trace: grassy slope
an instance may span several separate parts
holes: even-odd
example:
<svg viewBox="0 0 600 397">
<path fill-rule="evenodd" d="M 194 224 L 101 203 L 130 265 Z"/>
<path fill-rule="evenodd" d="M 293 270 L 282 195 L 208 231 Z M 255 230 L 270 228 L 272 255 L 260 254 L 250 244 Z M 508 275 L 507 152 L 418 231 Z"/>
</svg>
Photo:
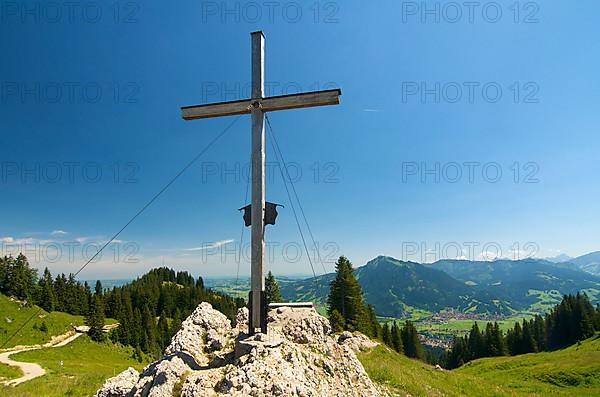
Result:
<svg viewBox="0 0 600 397">
<path fill-rule="evenodd" d="M 476 360 L 455 371 L 456 374 L 476 376 L 486 380 L 505 385 L 524 394 L 544 396 L 548 395 L 585 396 L 600 395 L 600 334 L 581 343 L 562 350 L 546 353 L 530 354 L 513 357 L 491 358 Z"/>
<path fill-rule="evenodd" d="M 30 307 L 24 307 L 19 303 L 11 300 L 0 293 L 0 346 L 4 344 L 3 348 L 9 348 L 18 345 L 26 345 L 41 344 L 49 341 L 52 336 L 63 334 L 68 331 L 73 329 L 73 325 L 83 325 L 83 317 L 70 315 L 65 313 L 57 312 L 48 313 L 43 310 L 37 313 L 40 309 L 36 306 Z M 34 316 L 5 346 L 4 342 L 28 320 L 33 316 Z M 38 328 L 44 321 L 49 329 L 46 333 L 33 328 L 35 324 Z"/>
<path fill-rule="evenodd" d="M 11 379 L 19 377 L 23 375 L 22 371 L 18 368 L 6 365 L 7 364 L 0 364 L 0 381 Z"/>
<path fill-rule="evenodd" d="M 140 370 L 146 363 L 141 364 L 132 358 L 133 349 L 107 343 L 94 343 L 86 336 L 82 336 L 67 346 L 56 348 L 47 348 L 39 350 L 14 354 L 11 358 L 21 361 L 38 363 L 47 371 L 46 375 L 21 384 L 14 388 L 0 387 L 0 395 L 9 395 L 13 397 L 29 397 L 46 396 L 50 397 L 67 396 L 88 396 L 93 395 L 106 379 L 122 371 L 130 366 Z"/>
<path fill-rule="evenodd" d="M 404 396 L 408 394 L 415 396 L 508 396 L 519 395 L 511 393 L 508 389 L 500 387 L 496 384 L 468 374 L 458 374 L 450 371 L 438 370 L 429 365 L 417 360 L 410 359 L 381 345 L 367 352 L 359 353 L 359 359 L 365 368 L 371 379 L 377 383 L 387 386 L 389 390 L 395 394 Z"/>
<path fill-rule="evenodd" d="M 370 351 L 359 354 L 359 358 L 371 378 L 376 382 L 387 386 L 391 391 L 400 395 L 427 396 L 546 396 L 550 395 L 565 396 L 600 396 L 600 334 L 581 343 L 560 351 L 525 355 L 513 357 L 487 358 L 474 361 L 455 371 L 440 371 L 422 362 L 409 359 L 392 351 L 386 347 L 380 346 Z"/>
</svg>

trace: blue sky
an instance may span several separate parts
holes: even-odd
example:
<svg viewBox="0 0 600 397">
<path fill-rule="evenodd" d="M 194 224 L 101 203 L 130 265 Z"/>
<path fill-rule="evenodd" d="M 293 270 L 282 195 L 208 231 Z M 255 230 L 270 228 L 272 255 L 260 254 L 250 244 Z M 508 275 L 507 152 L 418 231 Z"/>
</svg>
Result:
<svg viewBox="0 0 600 397">
<path fill-rule="evenodd" d="M 357 266 L 380 254 L 418 261 L 430 261 L 444 257 L 493 258 L 519 255 L 554 256 L 563 251 L 574 256 L 600 249 L 597 226 L 600 220 L 598 146 L 600 62 L 597 19 L 600 3 L 591 0 L 575 2 L 553 1 L 518 3 L 518 16 L 512 2 L 483 2 L 472 10 L 442 0 L 434 14 L 423 12 L 420 2 L 279 2 L 271 8 L 263 3 L 178 1 L 177 6 L 164 2 L 81 3 L 73 10 L 48 2 L 31 3 L 27 11 L 20 3 L 4 2 L 0 22 L 2 50 L 1 75 L 2 164 L 0 186 L 2 252 L 27 249 L 34 265 L 62 272 L 76 272 L 94 250 L 90 243 L 102 244 L 118 231 L 136 212 L 233 120 L 228 118 L 186 122 L 180 119 L 179 106 L 245 97 L 250 77 L 250 31 L 263 30 L 266 36 L 266 77 L 268 93 L 276 95 L 338 86 L 343 90 L 342 105 L 274 113 L 269 116 L 286 161 L 302 172 L 295 186 L 322 256 L 347 255 Z M 210 150 L 120 235 L 110 251 L 79 274 L 83 279 L 129 277 L 162 263 L 203 275 L 235 275 L 242 220 L 236 209 L 243 206 L 247 182 L 239 177 L 249 161 L 250 119 L 244 115 Z M 267 200 L 283 204 L 276 226 L 266 230 L 273 254 L 265 266 L 279 274 L 312 274 L 306 253 L 298 257 L 301 241 L 278 169 L 272 167 Z M 314 265 L 317 274 L 334 269 L 330 262 Z M 241 259 L 241 274 L 248 274 L 249 264 Z M 267 162 L 274 162 L 273 150 L 267 145 Z M 428 9 L 436 10 L 436 2 L 427 2 Z"/>
</svg>

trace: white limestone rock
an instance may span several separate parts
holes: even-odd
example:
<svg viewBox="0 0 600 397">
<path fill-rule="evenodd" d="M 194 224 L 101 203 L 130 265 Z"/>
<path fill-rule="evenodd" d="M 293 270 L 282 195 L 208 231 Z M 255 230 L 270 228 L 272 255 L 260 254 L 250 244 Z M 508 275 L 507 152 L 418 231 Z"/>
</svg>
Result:
<svg viewBox="0 0 600 397">
<path fill-rule="evenodd" d="M 174 337 L 165 357 L 145 368 L 141 374 L 124 373 L 106 382 L 102 389 L 97 392 L 97 397 L 171 397 L 175 388 L 181 397 L 262 396 L 341 397 L 376 397 L 389 395 L 371 382 L 355 354 L 355 346 L 364 346 L 369 340 L 364 335 L 352 334 L 332 335 L 328 320 L 320 315 L 312 308 L 298 308 L 282 307 L 269 311 L 269 334 L 245 335 L 247 310 L 242 309 L 238 314 L 238 325 L 233 330 L 225 317 L 206 303 L 202 303 L 190 317 L 184 321 L 182 328 Z M 118 383 L 129 387 L 112 387 Z"/>
<path fill-rule="evenodd" d="M 230 322 L 225 315 L 213 309 L 209 303 L 202 302 L 195 310 L 182 324 L 181 328 L 174 336 L 170 345 L 164 350 L 167 355 L 176 352 L 187 352 L 191 354 L 199 365 L 204 366 L 209 364 L 211 360 L 211 353 L 215 353 L 223 348 L 231 338 L 232 327 Z"/>
<path fill-rule="evenodd" d="M 129 391 L 135 386 L 138 381 L 140 373 L 134 369 L 130 367 L 118 375 L 109 379 L 105 382 L 100 390 L 96 393 L 94 397 L 117 397 L 126 396 Z"/>
</svg>

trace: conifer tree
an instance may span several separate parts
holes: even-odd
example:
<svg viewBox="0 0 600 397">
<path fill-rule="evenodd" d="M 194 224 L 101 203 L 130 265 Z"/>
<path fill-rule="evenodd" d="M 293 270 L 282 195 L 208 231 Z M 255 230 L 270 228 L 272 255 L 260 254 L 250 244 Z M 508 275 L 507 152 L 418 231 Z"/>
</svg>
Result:
<svg viewBox="0 0 600 397">
<path fill-rule="evenodd" d="M 396 321 L 394 321 L 391 328 L 390 335 L 391 333 L 391 338 L 392 346 L 396 352 L 403 353 L 404 349 L 401 332 L 400 328 L 397 324 Z"/>
<path fill-rule="evenodd" d="M 0 257 L 0 292 L 6 294 L 7 289 L 8 271 L 8 257 Z"/>
<path fill-rule="evenodd" d="M 59 274 L 56 278 L 54 283 L 56 299 L 56 310 L 64 312 L 66 311 L 65 297 L 66 291 L 66 286 L 67 280 L 64 274 Z"/>
<path fill-rule="evenodd" d="M 95 290 L 95 295 L 98 296 L 102 297 L 103 295 L 103 289 L 102 284 L 100 280 L 98 280 L 96 281 Z"/>
<path fill-rule="evenodd" d="M 54 289 L 52 276 L 48 268 L 46 267 L 42 278 L 39 283 L 40 289 L 40 296 L 38 302 L 40 307 L 42 307 L 45 311 L 50 312 L 54 311 L 56 306 L 56 297 Z"/>
<path fill-rule="evenodd" d="M 27 258 L 23 254 L 19 254 L 17 258 L 8 257 L 4 266 L 4 270 L 5 274 L 3 283 L 4 285 L 4 292 L 6 295 L 13 296 L 21 300 L 24 300 L 31 304 L 36 293 L 37 271 L 38 270 L 30 268 Z"/>
<path fill-rule="evenodd" d="M 474 359 L 482 357 L 485 355 L 485 344 L 483 335 L 479 329 L 477 322 L 474 322 L 469 334 L 468 339 L 468 348 L 471 355 L 468 359 Z"/>
<path fill-rule="evenodd" d="M 534 338 L 533 321 L 528 321 L 524 319 L 523 321 L 522 330 L 523 330 L 522 339 L 520 346 L 521 346 L 520 350 L 522 354 L 529 353 L 533 353 L 538 351 L 537 345 Z"/>
<path fill-rule="evenodd" d="M 452 347 L 447 357 L 446 368 L 451 369 L 457 368 L 461 366 L 468 361 L 469 352 L 467 350 L 467 344 L 464 338 L 458 336 L 454 336 Z"/>
<path fill-rule="evenodd" d="M 271 271 L 269 271 L 265 280 L 265 291 L 267 303 L 277 303 L 283 301 L 278 283 L 275 278 Z"/>
<path fill-rule="evenodd" d="M 142 329 L 146 336 L 146 351 L 142 346 L 142 350 L 147 353 L 156 354 L 160 351 L 158 342 L 157 327 L 154 316 L 152 315 L 150 310 L 147 304 L 143 306 L 142 315 Z"/>
<path fill-rule="evenodd" d="M 381 326 L 378 320 L 373 306 L 371 305 L 367 305 L 367 313 L 368 321 L 367 321 L 371 326 L 371 332 L 367 334 L 373 337 L 380 337 L 381 335 Z"/>
<path fill-rule="evenodd" d="M 104 326 L 104 308 L 102 298 L 99 296 L 94 296 L 92 305 L 85 320 L 86 325 L 90 327 L 90 329 L 88 333 L 91 339 L 99 342 L 104 340 L 104 335 L 102 329 Z"/>
<path fill-rule="evenodd" d="M 393 348 L 393 344 L 391 336 L 391 332 L 388 323 L 384 323 L 382 327 L 382 339 L 385 345 L 386 345 Z"/>
<path fill-rule="evenodd" d="M 345 319 L 342 316 L 335 308 L 330 314 L 329 317 L 330 324 L 333 332 L 340 332 L 346 329 Z"/>
<path fill-rule="evenodd" d="M 181 327 L 182 323 L 182 316 L 181 311 L 177 307 L 174 312 L 170 330 L 170 335 L 171 337 L 177 333 Z"/>
<path fill-rule="evenodd" d="M 158 334 L 158 339 L 161 351 L 165 349 L 169 344 L 171 339 L 169 329 L 167 318 L 165 312 L 162 312 L 158 322 L 157 328 Z"/>
<path fill-rule="evenodd" d="M 336 264 L 336 276 L 330 285 L 330 293 L 328 299 L 328 316 L 331 318 L 333 312 L 337 311 L 344 320 L 344 329 L 351 331 L 359 331 L 369 336 L 373 336 L 374 325 L 371 317 L 363 300 L 362 290 L 356 278 L 350 261 L 345 257 L 341 255 Z"/>
<path fill-rule="evenodd" d="M 147 349 L 147 340 L 146 335 L 142 327 L 142 320 L 141 311 L 136 307 L 134 310 L 132 332 L 132 336 L 131 334 L 132 341 L 131 345 L 138 347 L 143 350 L 143 349 Z"/>
<path fill-rule="evenodd" d="M 401 332 L 402 339 L 404 350 L 405 355 L 412 358 L 424 359 L 425 357 L 424 349 L 418 337 L 418 333 L 413 323 L 407 320 Z"/>
<path fill-rule="evenodd" d="M 503 356 L 508 354 L 508 350 L 505 339 L 503 336 L 502 332 L 498 323 L 494 321 L 494 325 L 492 331 L 492 342 L 495 347 L 497 355 Z"/>
</svg>

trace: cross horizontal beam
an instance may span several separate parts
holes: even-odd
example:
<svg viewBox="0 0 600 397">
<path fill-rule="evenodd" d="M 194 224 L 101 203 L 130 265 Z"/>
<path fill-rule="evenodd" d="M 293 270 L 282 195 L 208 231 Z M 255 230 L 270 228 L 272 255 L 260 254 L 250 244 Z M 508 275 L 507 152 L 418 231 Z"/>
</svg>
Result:
<svg viewBox="0 0 600 397">
<path fill-rule="evenodd" d="M 249 99 L 201 105 L 182 107 L 182 118 L 186 120 L 190 120 L 244 114 L 250 114 L 253 106 L 257 106 L 264 112 L 330 105 L 338 105 L 341 94 L 341 89 L 328 90 L 312 92 L 269 97 L 258 100 Z"/>
</svg>

